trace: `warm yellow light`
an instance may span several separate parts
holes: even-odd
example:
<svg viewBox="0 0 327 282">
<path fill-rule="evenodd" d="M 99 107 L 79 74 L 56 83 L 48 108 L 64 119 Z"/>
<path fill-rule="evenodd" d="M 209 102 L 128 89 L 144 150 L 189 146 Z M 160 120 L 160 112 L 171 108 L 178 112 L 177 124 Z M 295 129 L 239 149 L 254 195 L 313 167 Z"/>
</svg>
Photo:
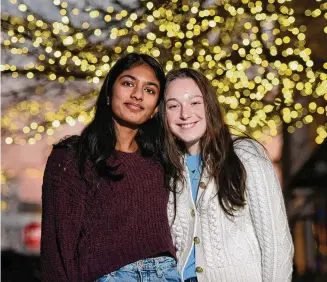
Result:
<svg viewBox="0 0 327 282">
<path fill-rule="evenodd" d="M 79 28 L 70 24 L 68 16 L 74 15 L 74 19 L 80 20 L 82 10 L 73 7 L 70 12 L 68 1 L 52 0 L 58 7 L 61 20 L 50 23 L 35 16 L 30 12 L 19 19 L 12 17 L 2 45 L 15 57 L 37 53 L 36 60 L 22 67 L 18 64 L 4 64 L 0 66 L 1 71 L 9 72 L 13 78 L 24 76 L 30 79 L 46 78 L 56 83 L 68 84 L 75 80 L 98 84 L 120 57 L 126 53 L 137 52 L 149 54 L 159 59 L 163 64 L 165 71 L 188 66 L 203 72 L 217 90 L 218 101 L 226 106 L 227 122 L 258 137 L 264 133 L 276 135 L 282 122 L 289 123 L 288 131 L 292 132 L 308 123 L 312 126 L 325 126 L 323 119 L 327 108 L 321 104 L 320 98 L 327 102 L 327 62 L 316 64 L 314 51 L 307 47 L 307 35 L 310 28 L 296 21 L 297 16 L 286 0 L 251 1 L 247 0 L 240 1 L 236 7 L 232 2 L 220 1 L 205 9 L 199 2 L 185 3 L 178 7 L 179 0 L 172 0 L 164 6 L 154 1 L 146 1 L 144 14 L 130 13 L 126 10 L 115 11 L 112 6 L 100 11 L 86 7 L 85 12 L 90 16 L 90 22 L 84 17 Z M 13 138 L 11 144 L 33 143 L 41 139 L 43 134 L 53 135 L 55 130 L 63 121 L 72 126 L 77 122 L 89 123 L 95 111 L 86 111 L 86 107 L 97 93 L 76 95 L 73 102 L 68 99 L 63 100 L 63 109 L 46 108 L 42 102 L 44 89 L 35 91 L 39 99 L 36 106 L 11 106 L 12 111 L 3 115 L 3 126 L 11 135 L 6 138 Z M 322 5 L 318 8 L 305 11 L 306 15 L 312 18 L 327 18 L 327 5 Z M 97 21 L 107 22 L 118 21 L 107 29 L 96 25 Z M 303 105 L 296 103 L 299 95 L 306 96 L 308 103 Z M 34 40 L 28 45 L 25 36 L 26 31 L 32 34 Z M 96 37 L 91 40 L 80 29 L 93 32 Z M 27 11 L 26 4 L 19 4 L 18 9 L 23 12 Z M 25 138 L 16 137 L 16 132 L 26 132 Z M 5 14 L 1 17 L 4 21 L 9 19 L 9 15 Z M 318 143 L 325 135 L 319 133 Z M 23 122 L 17 123 L 17 117 L 22 117 Z M 31 137 L 31 130 L 38 130 Z M 42 121 L 46 123 L 45 127 L 39 125 Z M 190 12 L 193 17 L 184 17 Z M 226 13 L 221 13 L 220 9 L 224 9 Z M 12 4 L 18 1 L 10 0 Z M 323 27 L 326 34 L 327 27 Z M 281 95 L 275 95 L 279 91 Z"/>
<path fill-rule="evenodd" d="M 18 7 L 19 10 L 23 12 L 25 12 L 27 10 L 27 6 L 24 4 L 20 4 Z"/>
<path fill-rule="evenodd" d="M 13 138 L 12 137 L 8 137 L 5 139 L 5 143 L 8 144 L 12 144 L 13 142 Z"/>
</svg>

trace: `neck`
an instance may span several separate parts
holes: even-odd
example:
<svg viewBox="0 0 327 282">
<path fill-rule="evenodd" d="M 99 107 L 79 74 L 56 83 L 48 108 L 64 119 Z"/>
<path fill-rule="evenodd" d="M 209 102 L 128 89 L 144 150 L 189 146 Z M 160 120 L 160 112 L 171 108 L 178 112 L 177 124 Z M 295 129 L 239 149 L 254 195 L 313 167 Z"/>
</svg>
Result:
<svg viewBox="0 0 327 282">
<path fill-rule="evenodd" d="M 117 138 L 117 142 L 115 148 L 116 150 L 124 152 L 133 152 L 137 151 L 138 147 L 138 146 L 135 140 L 135 137 L 138 131 L 138 128 L 133 128 L 126 126 L 122 125 L 116 121 L 115 122 L 115 126 Z"/>
<path fill-rule="evenodd" d="M 200 154 L 200 150 L 199 141 L 195 141 L 197 142 L 186 144 L 185 144 L 189 155 L 195 155 Z"/>
</svg>

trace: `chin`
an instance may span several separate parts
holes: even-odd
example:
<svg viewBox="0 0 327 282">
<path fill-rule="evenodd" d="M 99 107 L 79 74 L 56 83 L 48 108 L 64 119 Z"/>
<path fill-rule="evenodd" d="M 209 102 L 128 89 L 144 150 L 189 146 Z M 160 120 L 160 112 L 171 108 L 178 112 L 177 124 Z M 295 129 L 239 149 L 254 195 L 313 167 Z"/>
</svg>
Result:
<svg viewBox="0 0 327 282">
<path fill-rule="evenodd" d="M 180 136 L 178 136 L 178 139 L 182 142 L 186 144 L 192 144 L 197 142 L 198 140 L 199 139 L 189 138 L 184 138 Z"/>
<path fill-rule="evenodd" d="M 125 118 L 116 118 L 116 121 L 121 125 L 127 127 L 133 128 L 137 128 L 145 122 L 146 121 L 140 120 L 136 120 L 132 118 L 128 118 L 124 117 Z"/>
</svg>

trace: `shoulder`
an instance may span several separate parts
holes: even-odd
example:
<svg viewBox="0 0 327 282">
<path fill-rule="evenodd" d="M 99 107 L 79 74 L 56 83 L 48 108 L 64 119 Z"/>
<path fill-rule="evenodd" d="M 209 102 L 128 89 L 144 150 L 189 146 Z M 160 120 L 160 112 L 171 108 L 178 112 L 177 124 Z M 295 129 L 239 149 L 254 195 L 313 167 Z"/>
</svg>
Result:
<svg viewBox="0 0 327 282">
<path fill-rule="evenodd" d="M 48 158 L 45 169 L 44 174 L 44 180 L 51 181 L 57 185 L 65 186 L 59 189 L 67 188 L 69 190 L 74 190 L 74 185 L 83 186 L 83 179 L 80 173 L 77 158 L 75 151 L 71 147 L 58 143 L 53 146 Z"/>
<path fill-rule="evenodd" d="M 66 136 L 59 141 L 58 143 L 54 144 L 54 147 L 57 148 L 65 148 L 69 149 L 74 150 L 78 143 L 80 139 L 80 136 L 76 135 L 71 135 L 73 136 Z"/>
<path fill-rule="evenodd" d="M 65 197 L 65 195 L 71 195 L 68 197 L 73 197 L 80 200 L 86 200 L 87 187 L 84 182 L 80 174 L 75 153 L 72 149 L 66 146 L 62 146 L 57 144 L 53 146 L 53 147 L 49 155 L 44 173 L 43 182 L 43 193 L 48 193 L 46 192 L 51 190 L 59 197 Z"/>
<path fill-rule="evenodd" d="M 54 165 L 59 164 L 57 165 L 68 163 L 76 163 L 76 159 L 75 154 L 72 150 L 66 147 L 59 147 L 53 146 L 51 151 L 48 157 L 48 161 L 47 164 Z"/>
<path fill-rule="evenodd" d="M 73 175 L 78 175 L 78 169 L 77 160 L 75 152 L 71 147 L 58 143 L 53 146 L 51 151 L 48 157 L 45 170 L 45 174 L 52 178 L 59 175 L 63 177 L 66 175 L 70 177 Z"/>
<path fill-rule="evenodd" d="M 243 161 L 252 160 L 261 162 L 262 161 L 268 161 L 270 160 L 263 145 L 261 145 L 258 141 L 248 138 L 234 138 L 233 142 L 233 146 L 235 151 L 239 158 Z"/>
<path fill-rule="evenodd" d="M 71 136 L 60 140 L 58 143 L 54 144 L 50 153 L 48 160 L 48 162 L 50 161 L 55 162 L 59 162 L 72 161 L 76 159 L 75 154 L 76 150 L 75 149 L 75 145 L 77 144 L 78 136 Z"/>
</svg>

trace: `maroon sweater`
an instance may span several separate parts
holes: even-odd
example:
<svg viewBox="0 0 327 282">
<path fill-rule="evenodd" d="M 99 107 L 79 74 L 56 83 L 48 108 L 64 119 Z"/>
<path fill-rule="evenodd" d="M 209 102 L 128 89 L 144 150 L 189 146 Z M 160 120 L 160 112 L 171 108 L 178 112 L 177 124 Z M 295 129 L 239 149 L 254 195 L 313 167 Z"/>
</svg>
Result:
<svg viewBox="0 0 327 282">
<path fill-rule="evenodd" d="M 175 249 L 173 245 L 168 223 L 167 212 L 168 193 L 164 185 L 163 170 L 159 164 L 147 158 L 142 157 L 139 153 L 128 153 L 118 152 L 118 159 L 111 158 L 109 162 L 113 165 L 120 164 L 117 173 L 124 173 L 123 179 L 118 181 L 99 179 L 88 164 L 86 168 L 86 174 L 92 185 L 86 186 L 79 175 L 75 159 L 73 153 L 64 148 L 55 148 L 49 157 L 44 175 L 42 199 L 43 210 L 42 219 L 41 254 L 42 281 L 80 281 L 93 281 L 127 264 L 146 258 L 155 257 L 163 253 L 175 257 Z"/>
</svg>

